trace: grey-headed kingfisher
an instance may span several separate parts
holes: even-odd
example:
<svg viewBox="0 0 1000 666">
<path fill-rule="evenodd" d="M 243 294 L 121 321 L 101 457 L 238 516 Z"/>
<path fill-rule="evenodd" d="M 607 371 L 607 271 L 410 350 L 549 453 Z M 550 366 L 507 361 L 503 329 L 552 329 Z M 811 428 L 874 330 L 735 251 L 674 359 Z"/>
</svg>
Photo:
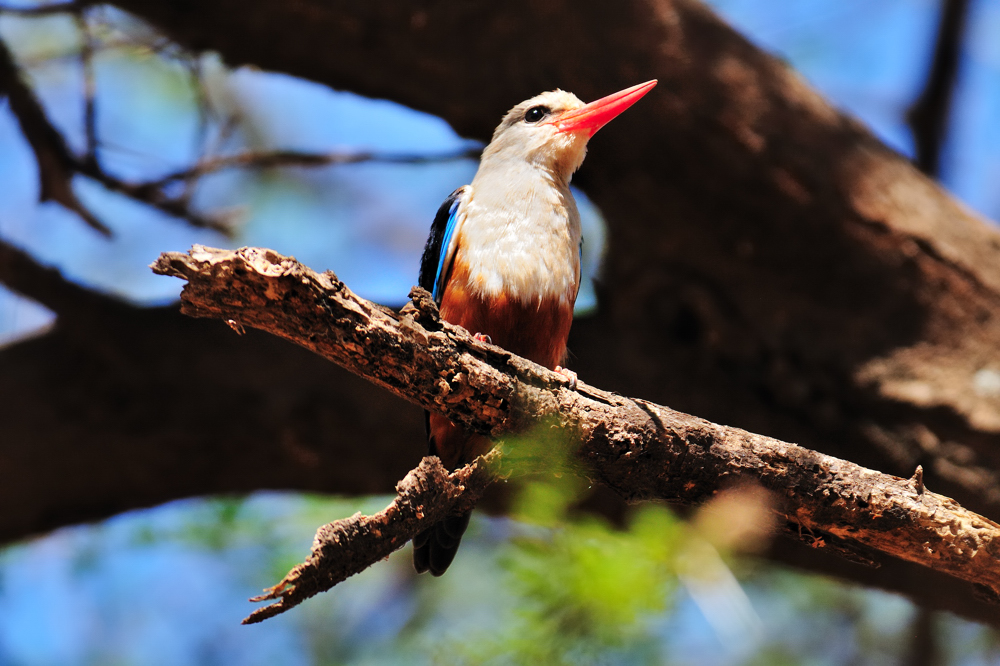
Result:
<svg viewBox="0 0 1000 666">
<path fill-rule="evenodd" d="M 514 106 L 505 116 L 484 151 L 473 182 L 454 191 L 437 211 L 421 261 L 419 285 L 432 293 L 444 320 L 463 327 L 481 338 L 576 380 L 573 373 L 562 368 L 581 276 L 581 221 L 569 184 L 573 173 L 582 165 L 589 139 L 604 125 L 632 105 L 656 85 L 654 79 L 586 104 L 570 93 L 559 90 L 546 92 Z M 450 566 L 469 521 L 470 512 L 446 518 L 414 538 L 414 564 L 417 571 L 441 575 Z M 491 444 L 487 437 L 468 432 L 440 414 L 427 414 L 427 425 L 430 454 L 439 456 L 446 468 L 454 470 L 489 450 Z"/>
</svg>

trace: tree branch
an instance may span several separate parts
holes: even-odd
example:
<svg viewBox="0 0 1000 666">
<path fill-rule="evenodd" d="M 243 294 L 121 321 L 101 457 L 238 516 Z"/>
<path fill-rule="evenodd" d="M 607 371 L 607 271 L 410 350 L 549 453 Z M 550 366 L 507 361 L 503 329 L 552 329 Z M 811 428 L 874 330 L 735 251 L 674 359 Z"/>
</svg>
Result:
<svg viewBox="0 0 1000 666">
<path fill-rule="evenodd" d="M 913 133 L 916 152 L 914 163 L 925 173 L 931 176 L 938 176 L 941 151 L 946 135 L 953 93 L 958 74 L 962 42 L 970 4 L 969 0 L 941 0 L 942 8 L 934 51 L 925 86 L 919 97 L 907 112 L 907 120 Z"/>
<path fill-rule="evenodd" d="M 99 183 L 107 189 L 124 195 L 175 217 L 186 220 L 192 226 L 211 229 L 227 235 L 232 232 L 232 223 L 224 216 L 203 215 L 190 209 L 186 201 L 167 196 L 162 190 L 129 183 L 105 171 L 93 151 L 82 160 L 71 152 L 62 135 L 51 123 L 42 106 L 30 88 L 21 78 L 21 73 L 6 45 L 0 39 L 0 96 L 6 95 L 23 133 L 34 153 L 38 165 L 41 201 L 54 201 L 78 215 L 90 226 L 105 236 L 111 236 L 112 232 L 76 195 L 72 187 L 72 179 L 78 173 Z M 86 118 L 88 143 L 92 145 L 93 98 L 86 100 Z M 92 84 L 88 73 L 85 84 L 89 88 Z M 82 58 L 89 59 L 86 46 Z"/>
<path fill-rule="evenodd" d="M 6 44 L 0 39 L 0 96 L 5 95 L 26 139 L 35 154 L 39 175 L 41 201 L 54 201 L 77 214 L 90 226 L 105 236 L 111 236 L 111 230 L 81 203 L 72 188 L 72 179 L 77 169 L 77 160 L 70 152 L 62 136 L 49 120 L 44 110 L 32 91 L 21 79 L 21 75 Z"/>
<path fill-rule="evenodd" d="M 191 180 L 223 170 L 235 168 L 314 167 L 320 166 L 357 164 L 371 162 L 390 164 L 407 164 L 411 165 L 439 163 L 465 159 L 478 159 L 481 149 L 467 149 L 436 155 L 375 153 L 370 151 L 317 153 L 291 150 L 257 151 L 245 151 L 230 155 L 205 158 L 190 167 L 170 173 L 157 179 L 135 185 L 139 188 L 160 189 L 174 182 Z"/>
<path fill-rule="evenodd" d="M 86 153 L 83 161 L 95 167 L 99 166 L 98 151 L 99 143 L 97 129 L 96 98 L 96 76 L 94 64 L 94 57 L 96 48 L 95 40 L 84 9 L 80 9 L 74 16 L 81 42 L 79 56 L 80 64 L 83 75 L 83 85 L 81 93 L 83 104 L 84 133 L 86 140 Z"/>
<path fill-rule="evenodd" d="M 423 164 L 478 157 L 479 149 L 466 149 L 438 155 L 378 154 L 367 151 L 319 153 L 289 150 L 263 151 L 247 151 L 236 154 L 204 159 L 189 167 L 146 182 L 128 182 L 109 173 L 101 166 L 97 151 L 94 72 L 92 63 L 95 45 L 83 12 L 88 3 L 61 5 L 61 11 L 74 11 L 82 44 L 79 56 L 84 76 L 83 100 L 84 106 L 84 125 L 87 147 L 85 155 L 80 159 L 70 151 L 62 135 L 52 124 L 31 89 L 25 84 L 9 50 L 0 41 L 0 95 L 6 94 L 26 138 L 34 151 L 38 165 L 42 201 L 54 200 L 77 214 L 90 226 L 109 237 L 112 231 L 78 199 L 72 189 L 72 178 L 79 173 L 99 183 L 107 189 L 186 221 L 193 226 L 211 229 L 229 236 L 234 222 L 226 215 L 207 215 L 191 210 L 189 188 L 179 197 L 168 195 L 165 188 L 178 181 L 190 183 L 205 175 L 230 168 L 263 168 L 287 166 L 309 167 L 370 162 L 397 164 Z"/>
<path fill-rule="evenodd" d="M 43 4 L 27 7 L 23 7 L 0 5 L 0 13 L 7 13 L 22 16 L 46 16 L 61 13 L 78 13 L 90 6 L 96 4 L 96 0 L 73 0 L 69 2 L 62 2 Z"/>
<path fill-rule="evenodd" d="M 491 467 L 499 457 L 496 450 L 449 474 L 436 456 L 428 456 L 397 485 L 397 496 L 386 509 L 372 516 L 356 515 L 319 527 L 310 554 L 304 563 L 296 566 L 276 585 L 267 589 L 263 595 L 252 598 L 253 602 L 279 600 L 256 610 L 243 620 L 243 624 L 257 623 L 286 611 L 312 596 L 330 589 L 347 578 L 362 571 L 402 547 L 416 535 L 449 515 L 473 508 L 494 478 Z"/>
<path fill-rule="evenodd" d="M 12 290 L 43 305 L 60 316 L 83 313 L 93 315 L 92 307 L 97 300 L 105 298 L 66 279 L 59 270 L 41 265 L 29 254 L 0 239 L 0 283 Z"/>
<path fill-rule="evenodd" d="M 397 314 L 356 296 L 330 272 L 319 275 L 294 260 L 263 249 L 245 248 L 236 252 L 195 246 L 189 254 L 165 253 L 152 265 L 155 272 L 188 280 L 182 294 L 182 311 L 195 317 L 214 317 L 265 330 L 301 345 L 408 400 L 441 413 L 472 430 L 495 437 L 550 419 L 580 444 L 575 455 L 591 477 L 606 484 L 628 500 L 657 499 L 697 504 L 740 478 L 751 478 L 780 496 L 777 512 L 784 524 L 819 548 L 829 541 L 857 554 L 884 554 L 910 561 L 972 583 L 985 598 L 1000 599 L 1000 525 L 924 488 L 921 469 L 908 481 L 777 440 L 719 425 L 642 400 L 625 398 L 579 383 L 574 391 L 563 377 L 491 345 L 477 342 L 467 331 L 436 319 L 436 309 L 427 294 L 415 289 L 413 305 Z"/>
</svg>

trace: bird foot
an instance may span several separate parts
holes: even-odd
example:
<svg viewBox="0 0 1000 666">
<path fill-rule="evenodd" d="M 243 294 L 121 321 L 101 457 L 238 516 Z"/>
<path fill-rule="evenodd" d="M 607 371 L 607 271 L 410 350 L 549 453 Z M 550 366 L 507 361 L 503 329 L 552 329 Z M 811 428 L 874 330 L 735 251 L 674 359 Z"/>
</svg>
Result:
<svg viewBox="0 0 1000 666">
<path fill-rule="evenodd" d="M 492 345 L 492 341 L 489 335 L 487 335 L 477 332 L 473 336 L 476 341 L 480 342 L 484 342 Z"/>
<path fill-rule="evenodd" d="M 575 390 L 577 386 L 578 380 L 578 376 L 575 372 L 557 365 L 554 370 L 555 372 L 564 376 L 570 383 L 570 389 Z"/>
</svg>

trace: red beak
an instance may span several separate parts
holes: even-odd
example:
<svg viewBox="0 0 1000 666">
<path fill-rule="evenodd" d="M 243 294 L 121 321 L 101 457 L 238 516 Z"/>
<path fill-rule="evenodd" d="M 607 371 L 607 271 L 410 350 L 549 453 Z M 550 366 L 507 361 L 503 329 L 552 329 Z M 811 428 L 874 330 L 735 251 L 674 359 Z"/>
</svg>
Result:
<svg viewBox="0 0 1000 666">
<path fill-rule="evenodd" d="M 590 137 L 607 123 L 634 104 L 657 84 L 657 80 L 652 80 L 620 91 L 590 103 L 578 109 L 566 112 L 549 122 L 557 127 L 558 132 L 586 132 Z"/>
</svg>

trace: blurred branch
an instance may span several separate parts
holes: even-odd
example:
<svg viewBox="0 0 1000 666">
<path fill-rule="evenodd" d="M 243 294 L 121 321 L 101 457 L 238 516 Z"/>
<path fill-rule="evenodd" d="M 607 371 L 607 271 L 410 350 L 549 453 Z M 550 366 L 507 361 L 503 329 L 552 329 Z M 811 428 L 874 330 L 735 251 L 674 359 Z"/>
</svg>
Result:
<svg viewBox="0 0 1000 666">
<path fill-rule="evenodd" d="M 68 280 L 56 269 L 43 266 L 27 253 L 0 239 L 0 283 L 12 290 L 43 305 L 59 315 L 86 310 L 90 303 L 103 297 Z"/>
<path fill-rule="evenodd" d="M 252 598 L 253 602 L 278 600 L 256 610 L 243 620 L 243 624 L 257 623 L 286 611 L 312 596 L 330 589 L 350 576 L 360 572 L 402 547 L 416 535 L 448 515 L 471 509 L 494 479 L 492 465 L 500 456 L 495 450 L 450 474 L 435 455 L 426 457 L 397 486 L 397 495 L 387 508 L 372 516 L 356 515 L 323 526 L 317 531 L 310 554 L 305 562 L 296 566 L 276 585 L 267 589 L 263 595 Z"/>
<path fill-rule="evenodd" d="M 926 489 L 920 466 L 908 481 L 791 444 L 713 423 L 642 400 L 625 398 L 580 383 L 572 390 L 564 377 L 491 345 L 478 343 L 467 331 L 438 320 L 436 306 L 425 291 L 413 289 L 413 302 L 397 314 L 356 296 L 330 272 L 319 275 L 294 260 L 265 249 L 245 248 L 236 252 L 195 246 L 190 253 L 164 253 L 152 266 L 154 272 L 188 280 L 182 293 L 182 311 L 192 316 L 217 318 L 260 329 L 293 341 L 401 397 L 438 412 L 476 432 L 495 437 L 525 429 L 540 420 L 551 420 L 578 442 L 577 459 L 589 475 L 607 485 L 627 500 L 656 499 L 698 504 L 740 478 L 747 477 L 779 495 L 777 512 L 789 531 L 818 549 L 831 549 L 865 562 L 884 554 L 901 558 L 973 583 L 979 594 L 990 600 L 1000 599 L 1000 525 Z"/>
<path fill-rule="evenodd" d="M 135 186 L 141 189 L 159 189 L 172 183 L 196 178 L 226 169 L 235 168 L 311 167 L 372 162 L 388 164 L 424 164 L 439 163 L 465 159 L 478 159 L 482 149 L 473 148 L 436 155 L 401 154 L 376 153 L 367 151 L 318 153 L 288 150 L 264 151 L 248 151 L 226 156 L 204 159 L 193 166 Z"/>
<path fill-rule="evenodd" d="M 24 70 L 44 65 L 60 64 L 71 65 L 79 63 L 81 48 L 76 44 L 60 44 L 45 48 L 40 48 L 19 58 L 19 62 Z M 99 39 L 99 47 L 101 51 L 122 50 L 130 50 L 137 54 L 148 55 L 162 55 L 169 58 L 177 58 L 171 51 L 177 49 L 176 45 L 165 40 L 155 43 L 125 36 L 110 36 Z"/>
<path fill-rule="evenodd" d="M 38 166 L 41 201 L 55 201 L 77 214 L 90 226 L 107 237 L 111 235 L 110 229 L 93 215 L 78 199 L 72 188 L 72 179 L 81 166 L 69 150 L 61 133 L 52 125 L 40 103 L 30 88 L 22 79 L 12 55 L 4 42 L 0 39 L 0 96 L 5 95 L 26 139 L 34 152 Z"/>
<path fill-rule="evenodd" d="M 90 226 L 106 236 L 111 236 L 111 230 L 92 213 L 77 197 L 72 187 L 73 176 L 79 174 L 96 181 L 109 190 L 123 194 L 171 215 L 185 220 L 193 226 L 211 229 L 228 234 L 232 226 L 221 216 L 202 215 L 191 210 L 184 201 L 173 198 L 159 190 L 129 183 L 106 172 L 98 162 L 96 154 L 92 153 L 81 159 L 71 153 L 62 135 L 52 124 L 31 89 L 25 84 L 9 50 L 0 40 L 0 95 L 6 94 L 24 135 L 35 155 L 39 171 L 41 201 L 55 201 L 77 214 Z M 88 144 L 96 143 L 96 138 L 91 137 L 93 119 L 92 101 L 87 102 Z"/>
<path fill-rule="evenodd" d="M 211 98 L 205 81 L 201 57 L 197 53 L 181 60 L 188 72 L 191 87 L 195 94 L 198 119 L 195 140 L 195 149 L 199 156 L 199 162 L 214 154 L 218 148 L 224 144 L 236 122 L 236 118 L 231 116 L 220 123 L 220 128 L 214 141 L 210 141 L 210 131 L 212 119 L 215 115 Z M 184 188 L 181 196 L 187 200 L 192 196 L 196 182 L 196 177 L 183 178 Z"/>
<path fill-rule="evenodd" d="M 79 173 L 103 185 L 107 190 L 121 194 L 183 220 L 196 227 L 211 229 L 229 236 L 234 222 L 228 214 L 200 214 L 190 207 L 192 185 L 203 176 L 230 168 L 308 167 L 369 162 L 397 164 L 426 164 L 478 157 L 480 149 L 467 149 L 439 155 L 381 154 L 368 151 L 356 152 L 311 153 L 287 150 L 254 152 L 248 151 L 233 155 L 206 158 L 192 166 L 153 180 L 135 183 L 123 180 L 103 170 L 97 152 L 99 143 L 96 130 L 95 85 L 93 68 L 94 42 L 82 10 L 86 5 L 73 4 L 82 45 L 79 56 L 84 75 L 84 127 L 87 147 L 84 157 L 77 157 L 70 151 L 62 135 L 52 124 L 32 91 L 21 79 L 21 74 L 8 49 L 0 41 L 0 93 L 9 96 L 12 109 L 35 155 L 38 166 L 42 201 L 55 201 L 77 214 L 90 226 L 109 237 L 112 231 L 78 199 L 72 188 L 72 178 Z M 180 196 L 171 196 L 164 189 L 176 182 L 184 182 L 186 186 Z"/>
<path fill-rule="evenodd" d="M 71 2 L 43 4 L 27 7 L 17 7 L 4 5 L 0 5 L 0 13 L 6 13 L 24 16 L 43 16 L 62 13 L 78 13 L 90 6 L 96 4 L 95 0 L 75 0 Z"/>
<path fill-rule="evenodd" d="M 939 666 L 943 663 L 937 634 L 936 619 L 937 615 L 933 610 L 920 606 L 916 610 L 910 629 L 911 639 L 903 666 Z"/>
<path fill-rule="evenodd" d="M 84 11 L 75 14 L 75 19 L 80 36 L 81 44 L 79 55 L 80 64 L 83 75 L 84 129 L 86 140 L 86 153 L 84 162 L 95 167 L 99 164 L 97 155 L 98 145 L 96 118 L 96 85 L 93 61 L 95 50 L 95 41 Z"/>
<path fill-rule="evenodd" d="M 227 235 L 232 232 L 233 222 L 222 215 L 202 215 L 191 210 L 189 204 L 190 186 L 179 196 L 170 196 L 164 189 L 176 182 L 192 183 L 203 176 L 226 169 L 235 168 L 311 167 L 338 164 L 356 164 L 366 162 L 401 164 L 418 164 L 442 162 L 478 157 L 480 149 L 469 149 L 440 155 L 397 155 L 366 152 L 349 153 L 312 153 L 296 151 L 249 151 L 227 156 L 208 158 L 189 168 L 183 169 L 150 181 L 131 183 L 116 178 L 101 170 L 98 166 L 80 165 L 80 171 L 102 184 L 108 189 L 125 195 L 186 221 L 193 226 L 212 229 Z"/>
<path fill-rule="evenodd" d="M 187 200 L 183 197 L 173 197 L 160 189 L 148 186 L 144 183 L 132 183 L 118 178 L 108 173 L 97 163 L 81 162 L 77 161 L 76 165 L 78 172 L 89 177 L 104 186 L 107 190 L 124 195 L 138 202 L 143 203 L 169 215 L 185 221 L 193 227 L 210 229 L 227 236 L 232 235 L 234 223 L 230 215 L 223 213 L 202 214 L 191 209 Z"/>
<path fill-rule="evenodd" d="M 939 172 L 941 151 L 946 135 L 953 95 L 959 68 L 961 46 L 969 9 L 969 0 L 944 0 L 932 62 L 923 92 L 907 113 L 907 119 L 914 135 L 916 151 L 915 163 L 924 173 L 936 177 Z"/>
</svg>

